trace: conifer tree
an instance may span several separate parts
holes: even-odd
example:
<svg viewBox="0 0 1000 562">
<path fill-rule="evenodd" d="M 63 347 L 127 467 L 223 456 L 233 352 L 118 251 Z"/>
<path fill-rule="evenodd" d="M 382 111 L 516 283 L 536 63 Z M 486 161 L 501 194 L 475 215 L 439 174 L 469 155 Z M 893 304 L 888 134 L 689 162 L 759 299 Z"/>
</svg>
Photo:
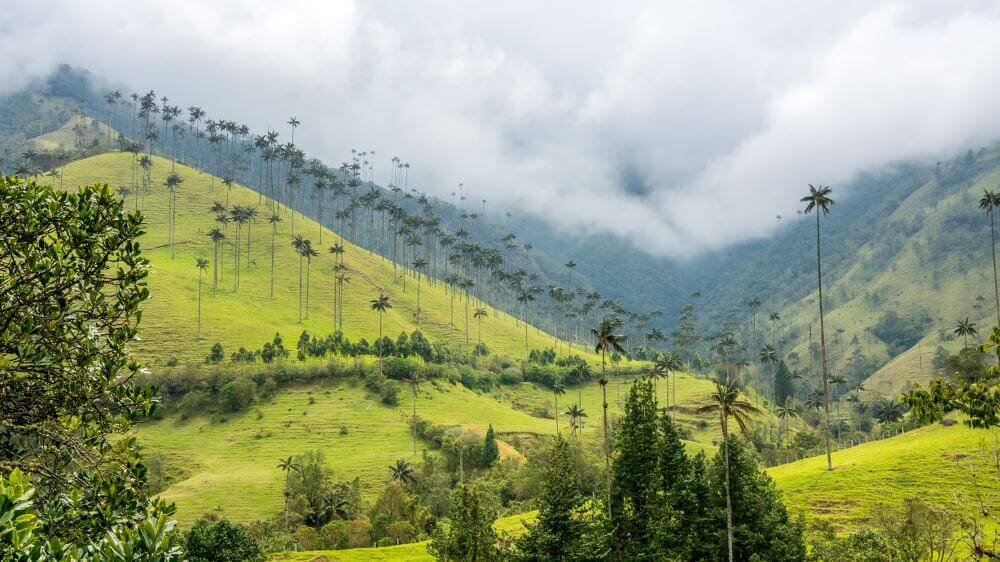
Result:
<svg viewBox="0 0 1000 562">
<path fill-rule="evenodd" d="M 482 453 L 481 463 L 484 468 L 490 468 L 500 457 L 499 449 L 492 424 L 490 424 L 486 433 L 483 446 Z"/>
</svg>

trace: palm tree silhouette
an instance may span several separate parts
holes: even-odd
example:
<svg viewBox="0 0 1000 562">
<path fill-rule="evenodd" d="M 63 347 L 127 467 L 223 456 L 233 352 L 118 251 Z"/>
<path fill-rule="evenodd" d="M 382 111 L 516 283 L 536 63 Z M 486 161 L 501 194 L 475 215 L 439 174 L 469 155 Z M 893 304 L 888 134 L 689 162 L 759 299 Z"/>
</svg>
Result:
<svg viewBox="0 0 1000 562">
<path fill-rule="evenodd" d="M 482 340 L 482 319 L 488 316 L 486 308 L 481 307 L 477 307 L 472 317 L 478 321 L 478 342 L 481 346 Z"/>
<path fill-rule="evenodd" d="M 821 185 L 817 188 L 809 184 L 810 193 L 799 201 L 807 204 L 803 213 L 807 214 L 816 210 L 816 244 L 818 291 L 818 300 L 820 324 L 821 360 L 824 404 L 826 453 L 828 464 L 828 470 L 833 471 L 831 446 L 828 373 L 827 364 L 827 354 L 825 342 L 825 328 L 823 306 L 820 225 L 820 215 L 827 215 L 834 202 L 829 196 L 832 191 L 830 187 Z M 1000 305 L 998 305 L 998 314 L 1000 314 Z"/>
<path fill-rule="evenodd" d="M 389 466 L 391 473 L 391 480 L 405 485 L 408 482 L 416 482 L 415 471 L 408 461 L 399 458 L 394 466 Z"/>
<path fill-rule="evenodd" d="M 201 340 L 201 325 L 202 309 L 201 305 L 202 299 L 202 274 L 207 270 L 209 263 L 207 259 L 198 257 L 196 260 L 196 266 L 199 270 L 198 287 L 198 306 L 197 339 Z"/>
<path fill-rule="evenodd" d="M 303 300 L 303 260 L 305 256 L 305 249 L 309 243 L 302 235 L 294 235 L 292 238 L 292 245 L 294 250 L 299 256 L 299 292 L 298 315 L 298 322 L 301 323 L 303 318 L 302 312 Z"/>
<path fill-rule="evenodd" d="M 725 382 L 715 380 L 716 390 L 709 395 L 710 403 L 699 408 L 698 413 L 718 413 L 723 435 L 727 516 L 727 528 L 728 558 L 730 562 L 734 560 L 733 549 L 732 504 L 730 490 L 729 442 L 729 418 L 733 418 L 737 423 L 741 434 L 748 440 L 747 424 L 752 416 L 761 411 L 741 397 L 739 384 L 737 380 L 729 380 Z"/>
<path fill-rule="evenodd" d="M 272 226 L 271 263 L 270 268 L 271 272 L 270 277 L 270 298 L 273 299 L 274 295 L 274 284 L 275 262 L 275 242 L 277 225 L 282 219 L 278 214 L 273 213 L 266 219 Z"/>
<path fill-rule="evenodd" d="M 769 344 L 765 344 L 761 349 L 758 357 L 761 364 L 770 364 L 770 379 L 769 383 L 770 393 L 770 398 L 773 403 L 774 399 L 774 388 L 775 366 L 779 361 L 779 357 L 775 348 Z"/>
<path fill-rule="evenodd" d="M 608 511 L 609 519 L 612 518 L 611 508 L 610 451 L 608 419 L 607 411 L 608 407 L 606 387 L 609 381 L 606 374 L 606 355 L 609 349 L 618 352 L 624 352 L 623 342 L 627 339 L 624 335 L 616 333 L 621 327 L 621 321 L 615 316 L 605 316 L 598 325 L 590 330 L 595 340 L 595 351 L 601 352 L 602 364 L 602 374 L 598 381 L 602 390 L 602 403 L 605 467 L 608 502 Z"/>
<path fill-rule="evenodd" d="M 559 396 L 565 394 L 566 388 L 558 379 L 557 381 L 553 383 L 552 389 L 554 396 L 555 411 L 554 413 L 557 432 L 557 436 L 561 435 L 561 432 L 559 422 L 559 414 L 560 416 L 558 401 Z"/>
<path fill-rule="evenodd" d="M 409 374 L 408 381 L 410 383 L 413 396 L 413 407 L 411 420 L 413 441 L 413 453 L 416 454 L 416 437 L 417 433 L 416 426 L 417 422 L 416 405 L 419 385 L 425 381 L 424 375 L 419 370 L 414 370 Z"/>
<path fill-rule="evenodd" d="M 992 256 L 994 279 L 995 298 L 998 324 L 1000 326 L 1000 285 L 998 285 L 998 274 L 996 252 L 994 212 L 996 207 L 1000 205 L 1000 194 L 995 191 L 984 189 L 984 194 L 979 203 L 979 207 L 987 212 L 990 218 Z"/>
<path fill-rule="evenodd" d="M 295 463 L 292 457 L 290 456 L 284 459 L 281 459 L 277 467 L 285 472 L 286 479 L 286 483 L 284 495 L 285 501 L 285 510 L 284 517 L 285 527 L 288 528 L 288 514 L 290 493 L 288 487 L 288 477 L 291 472 L 301 472 L 301 466 Z"/>
<path fill-rule="evenodd" d="M 420 321 L 420 315 L 421 311 L 420 304 L 420 295 L 421 273 L 427 266 L 428 262 L 423 258 L 417 257 L 411 264 L 416 273 L 417 281 L 417 290 L 416 315 L 416 324 L 419 325 Z"/>
<path fill-rule="evenodd" d="M 213 295 L 216 292 L 218 283 L 218 272 L 219 252 L 219 248 L 225 239 L 225 234 L 218 228 L 216 227 L 209 230 L 208 235 L 213 242 Z"/>
<path fill-rule="evenodd" d="M 977 330 L 976 325 L 970 321 L 970 320 L 967 316 L 964 320 L 960 320 L 957 322 L 957 326 L 953 332 L 955 334 L 963 337 L 963 349 L 968 348 L 968 337 L 977 335 Z"/>
<path fill-rule="evenodd" d="M 310 281 L 311 259 L 318 256 L 319 252 L 311 246 L 310 242 L 306 239 L 306 244 L 302 251 L 306 259 L 306 285 L 305 308 L 305 319 L 309 319 L 310 305 Z"/>
<path fill-rule="evenodd" d="M 379 334 L 377 342 L 382 339 L 382 318 L 392 306 L 389 296 L 381 291 L 378 297 L 370 301 L 370 308 L 378 313 L 378 320 Z M 381 345 L 376 345 L 379 352 L 379 359 L 380 377 L 382 373 L 382 368 Z"/>
<path fill-rule="evenodd" d="M 579 430 L 582 434 L 583 423 L 582 419 L 588 417 L 583 407 L 579 404 L 572 404 L 569 408 L 567 412 L 570 418 L 571 428 L 571 433 L 575 436 Z"/>
</svg>

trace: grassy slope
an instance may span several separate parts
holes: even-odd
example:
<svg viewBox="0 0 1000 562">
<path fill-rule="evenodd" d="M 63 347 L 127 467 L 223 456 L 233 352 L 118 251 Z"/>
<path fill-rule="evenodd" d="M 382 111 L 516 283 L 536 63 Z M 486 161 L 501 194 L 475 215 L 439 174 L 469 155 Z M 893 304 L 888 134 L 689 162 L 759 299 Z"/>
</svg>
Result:
<svg viewBox="0 0 1000 562">
<path fill-rule="evenodd" d="M 793 512 L 802 512 L 809 517 L 821 517 L 843 529 L 856 527 L 868 516 L 872 507 L 884 503 L 897 508 L 905 498 L 917 497 L 953 509 L 971 489 L 970 468 L 987 469 L 986 457 L 982 453 L 995 446 L 1000 436 L 1000 430 L 972 430 L 960 424 L 954 426 L 932 425 L 886 440 L 862 445 L 833 453 L 835 471 L 825 471 L 826 456 L 819 456 L 769 469 L 770 473 L 784 493 L 785 501 Z M 997 496 L 1000 487 L 995 468 L 979 472 L 995 510 L 1000 505 Z"/>
<path fill-rule="evenodd" d="M 92 127 L 94 120 L 88 117 L 82 117 L 75 115 L 64 124 L 55 130 L 36 137 L 32 139 L 37 149 L 48 152 L 55 152 L 61 149 L 72 152 L 76 147 L 77 137 L 73 129 L 75 125 L 79 124 L 83 126 L 83 135 L 82 140 L 84 146 L 90 146 L 94 140 L 98 141 L 98 146 L 107 149 L 109 128 L 104 122 L 97 122 L 97 128 Z M 113 143 L 117 137 L 117 133 L 113 132 L 110 137 Z"/>
<path fill-rule="evenodd" d="M 917 231 L 907 238 L 905 245 L 888 268 L 880 269 L 873 275 L 865 272 L 864 264 L 878 250 L 872 243 L 859 248 L 857 264 L 842 277 L 825 281 L 824 295 L 848 294 L 850 299 L 831 305 L 835 298 L 827 302 L 827 339 L 834 370 L 845 365 L 853 349 L 849 342 L 856 336 L 864 352 L 869 355 L 869 338 L 864 332 L 865 327 L 872 326 L 890 309 L 903 314 L 925 311 L 932 318 L 932 324 L 925 328 L 926 337 L 916 345 L 889 361 L 885 347 L 877 338 L 871 337 L 870 355 L 888 362 L 865 382 L 868 391 L 892 397 L 916 382 L 925 382 L 934 376 L 932 359 L 935 348 L 940 345 L 953 354 L 963 345 L 960 339 L 940 338 L 939 331 L 951 332 L 957 319 L 969 317 L 976 321 L 977 312 L 972 309 L 976 295 L 992 295 L 992 272 L 987 262 L 961 276 L 947 263 L 921 263 L 917 250 L 943 234 L 948 227 L 941 217 L 943 210 L 956 206 L 972 207 L 984 188 L 992 188 L 1000 178 L 1000 171 L 995 170 L 984 175 L 966 189 L 943 197 L 936 183 L 929 182 L 903 201 L 889 219 L 923 215 Z M 813 323 L 815 342 L 819 342 L 816 296 L 815 292 L 783 312 L 782 325 L 798 327 L 803 337 L 794 348 L 808 365 L 808 325 Z M 880 294 L 881 301 L 877 307 L 864 296 L 866 292 Z M 835 342 L 834 334 L 837 328 L 845 329 L 839 343 Z M 985 322 L 989 323 L 990 309 L 987 305 Z M 936 283 L 933 276 L 936 269 L 941 275 Z"/>
<path fill-rule="evenodd" d="M 373 496 L 388 477 L 387 467 L 397 459 L 414 457 L 408 419 L 412 406 L 412 394 L 404 391 L 397 409 L 380 404 L 355 380 L 336 380 L 326 384 L 282 390 L 274 400 L 220 422 L 204 417 L 183 421 L 173 418 L 146 424 L 137 430 L 140 443 L 151 453 L 156 452 L 189 467 L 188 477 L 167 490 L 162 496 L 178 505 L 178 518 L 184 525 L 211 511 L 242 521 L 268 517 L 281 510 L 282 473 L 275 467 L 279 459 L 313 449 L 324 451 L 338 479 L 361 477 L 365 490 Z M 474 430 L 484 430 L 490 423 L 503 436 L 555 434 L 555 420 L 535 417 L 527 413 L 532 405 L 552 406 L 552 394 L 528 382 L 487 396 L 440 379 L 424 384 L 417 399 L 417 415 L 434 423 L 462 426 Z M 600 389 L 595 382 L 582 387 L 583 405 L 591 417 L 583 437 L 596 441 L 600 438 Z M 681 375 L 678 382 L 679 402 L 690 410 L 709 393 L 710 382 Z M 708 447 L 716 431 L 698 430 L 692 448 Z M 561 407 L 576 399 L 578 388 L 571 388 L 560 402 Z M 619 411 L 612 394 L 609 398 L 611 414 Z M 562 431 L 568 431 L 568 420 L 562 417 Z M 340 435 L 341 426 L 347 426 L 348 435 Z M 693 416 L 678 415 L 693 422 Z M 426 445 L 418 442 L 418 453 Z"/>
<path fill-rule="evenodd" d="M 204 276 L 202 341 L 196 340 L 198 273 L 194 263 L 199 256 L 212 260 L 213 247 L 206 233 L 216 225 L 208 210 L 214 200 L 226 200 L 225 188 L 216 180 L 213 190 L 211 176 L 178 164 L 175 169 L 184 179 L 177 199 L 176 258 L 172 259 L 167 237 L 168 199 L 163 183 L 172 166 L 168 160 L 156 158 L 152 173 L 153 192 L 144 199 L 147 231 L 142 244 L 152 264 L 149 282 L 152 297 L 144 306 L 142 340 L 135 347 L 141 357 L 203 359 L 214 342 L 221 342 L 228 354 L 241 346 L 257 349 L 279 331 L 292 348 L 302 329 L 321 336 L 332 332 L 333 258 L 326 250 L 338 237 L 324 228 L 321 244 L 318 224 L 299 215 L 294 219 L 296 232 L 310 238 L 321 254 L 311 266 L 310 319 L 298 324 L 298 281 L 299 261 L 290 244 L 292 219 L 286 210 L 277 230 L 275 296 L 269 299 L 271 231 L 262 215 L 251 227 L 251 265 L 246 266 L 245 237 L 242 246 L 240 292 L 233 292 L 233 247 L 227 242 L 217 295 L 211 289 L 211 270 Z M 405 294 L 400 283 L 393 281 L 392 263 L 347 243 L 345 260 L 351 271 L 344 304 L 344 333 L 354 341 L 363 337 L 373 342 L 378 333 L 378 316 L 369 309 L 369 301 L 383 289 L 390 295 L 394 307 L 383 319 L 383 332 L 394 338 L 403 330 L 409 332 L 417 328 L 415 278 L 407 279 Z M 419 327 L 431 340 L 442 339 L 465 344 L 464 301 L 455 298 L 455 328 L 449 325 L 451 298 L 440 283 L 429 287 L 424 279 L 421 289 L 422 318 Z M 131 185 L 131 158 L 129 154 L 107 153 L 69 164 L 64 169 L 65 186 L 99 182 L 114 186 Z M 524 354 L 524 328 L 514 318 L 490 309 L 490 315 L 482 321 L 482 340 L 494 351 L 517 359 Z M 229 205 L 258 205 L 257 193 L 236 185 L 229 195 Z M 533 328 L 529 330 L 529 344 L 533 349 L 554 345 L 551 337 Z M 479 328 L 470 313 L 470 338 L 474 346 Z M 235 240 L 235 225 L 228 225 L 228 237 Z M 470 311 L 483 304 L 471 301 Z"/>
</svg>

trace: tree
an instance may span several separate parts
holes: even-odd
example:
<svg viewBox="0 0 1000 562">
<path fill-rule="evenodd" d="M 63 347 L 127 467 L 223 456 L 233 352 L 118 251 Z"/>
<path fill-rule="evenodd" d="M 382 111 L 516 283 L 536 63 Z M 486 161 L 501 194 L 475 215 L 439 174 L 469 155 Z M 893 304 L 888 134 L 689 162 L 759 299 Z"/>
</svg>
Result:
<svg viewBox="0 0 1000 562">
<path fill-rule="evenodd" d="M 145 521 L 165 516 L 152 532 L 173 533 L 165 527 L 172 508 L 149 500 L 144 491 L 144 472 L 135 440 L 110 437 L 128 434 L 133 423 L 146 417 L 153 408 L 153 390 L 134 383 L 141 369 L 127 349 L 139 334 L 140 307 L 150 294 L 146 282 L 148 263 L 141 253 L 138 238 L 144 232 L 140 213 L 126 214 L 122 200 L 107 186 L 88 186 L 71 193 L 23 179 L 0 177 L 0 239 L 5 241 L 0 257 L 0 313 L 0 416 L 0 455 L 5 471 L 15 469 L 38 476 L 40 485 L 33 500 L 45 514 L 44 540 L 82 543 L 99 541 L 126 520 Z M 67 506 L 110 506 L 114 509 L 78 509 Z"/>
<path fill-rule="evenodd" d="M 480 464 L 485 468 L 489 468 L 500 459 L 500 452 L 492 424 L 489 424 L 488 428 L 485 434 L 481 455 Z"/>
<path fill-rule="evenodd" d="M 616 316 L 605 316 L 597 327 L 590 329 L 595 341 L 595 351 L 601 352 L 602 364 L 602 374 L 598 381 L 602 390 L 602 403 L 605 463 L 609 512 L 609 519 L 613 516 L 610 509 L 611 499 L 610 458 L 610 449 L 607 411 L 608 407 L 606 387 L 609 381 L 605 373 L 606 369 L 606 355 L 609 349 L 616 352 L 624 352 L 623 343 L 627 340 L 626 336 L 616 333 L 621 327 L 621 322 Z"/>
<path fill-rule="evenodd" d="M 992 256 L 994 280 L 995 298 L 998 325 L 1000 325 L 1000 284 L 998 284 L 998 272 L 996 254 L 995 219 L 995 208 L 1000 205 L 1000 193 L 993 191 L 984 189 L 984 194 L 979 203 L 979 207 L 987 212 L 990 218 L 991 240 Z"/>
<path fill-rule="evenodd" d="M 381 291 L 378 297 L 370 301 L 370 306 L 371 310 L 376 311 L 378 315 L 379 336 L 378 340 L 382 340 L 382 323 L 383 317 L 392 307 L 392 306 L 389 296 Z M 383 367 L 382 363 L 381 346 L 379 349 L 379 361 L 380 381 Z"/>
<path fill-rule="evenodd" d="M 552 389 L 554 397 L 554 415 L 556 423 L 557 435 L 560 435 L 559 415 L 560 416 L 558 399 L 560 395 L 565 394 L 566 388 L 558 379 L 552 384 Z"/>
<path fill-rule="evenodd" d="M 416 405 L 419 386 L 425 379 L 423 373 L 416 369 L 414 369 L 409 373 L 408 382 L 410 383 L 413 396 L 413 406 L 411 422 L 413 441 L 413 453 L 416 453 L 417 420 Z"/>
<path fill-rule="evenodd" d="M 305 310 L 305 318 L 309 319 L 310 303 L 310 287 L 311 285 L 310 280 L 311 262 L 312 258 L 316 257 L 320 254 L 316 249 L 312 247 L 307 239 L 305 247 L 301 251 L 306 258 L 306 287 Z"/>
<path fill-rule="evenodd" d="M 517 559 L 527 562 L 546 562 L 550 561 L 569 562 L 601 559 L 608 554 L 591 540 L 596 526 L 586 511 L 586 498 L 581 487 L 578 467 L 566 440 L 557 436 L 552 445 L 549 461 L 543 468 L 542 489 L 537 500 L 539 507 L 536 523 L 526 525 L 526 531 L 517 541 Z"/>
<path fill-rule="evenodd" d="M 291 472 L 301 472 L 302 468 L 303 467 L 295 462 L 291 456 L 281 460 L 277 466 L 280 469 L 285 473 L 286 483 L 284 495 L 285 499 L 285 508 L 284 519 L 285 527 L 288 528 L 290 490 L 288 484 L 289 476 Z"/>
<path fill-rule="evenodd" d="M 481 307 L 477 307 L 474 312 L 473 317 L 477 320 L 478 324 L 478 342 L 476 343 L 482 344 L 482 319 L 488 316 L 487 308 Z"/>
<path fill-rule="evenodd" d="M 978 333 L 974 322 L 973 324 L 967 316 L 964 320 L 959 320 L 956 327 L 953 332 L 955 335 L 963 337 L 963 348 L 968 348 L 968 337 L 971 336 L 975 337 Z"/>
<path fill-rule="evenodd" d="M 815 210 L 816 220 L 816 252 L 817 260 L 818 300 L 820 323 L 821 360 L 824 404 L 825 436 L 826 451 L 828 470 L 833 471 L 831 442 L 828 373 L 823 302 L 821 257 L 820 216 L 828 214 L 831 206 L 835 203 L 829 196 L 832 191 L 830 187 L 821 185 L 817 188 L 809 184 L 810 193 L 799 201 L 807 204 L 803 213 L 807 214 Z M 1000 304 L 998 304 L 998 319 L 1000 319 Z"/>
<path fill-rule="evenodd" d="M 303 261 L 306 255 L 307 249 L 311 246 L 310 242 L 301 235 L 293 235 L 292 240 L 292 247 L 299 257 L 299 283 L 298 306 L 298 322 L 301 323 L 303 319 L 303 265 Z"/>
<path fill-rule="evenodd" d="M 770 397 L 772 401 L 775 401 L 775 366 L 779 361 L 777 350 L 771 344 L 765 344 L 761 349 L 758 357 L 761 364 L 769 364 L 771 372 L 771 388 Z"/>
<path fill-rule="evenodd" d="M 202 290 L 202 273 L 207 270 L 209 264 L 207 259 L 203 258 L 197 258 L 196 265 L 199 271 L 198 286 L 198 302 L 197 339 L 201 340 L 201 325 L 202 309 L 201 305 L 202 299 L 201 300 Z"/>
<path fill-rule="evenodd" d="M 175 259 L 175 238 L 176 216 L 176 193 L 178 188 L 183 181 L 180 175 L 172 171 L 167 177 L 164 184 L 167 188 L 170 194 L 169 201 L 169 219 L 168 230 L 169 240 L 171 247 L 171 258 Z"/>
<path fill-rule="evenodd" d="M 420 295 L 421 273 L 427 266 L 428 262 L 422 258 L 415 258 L 411 264 L 416 273 L 417 279 L 417 291 L 416 324 L 419 326 L 421 309 L 420 306 Z"/>
<path fill-rule="evenodd" d="M 226 519 L 222 519 L 216 523 L 202 518 L 193 525 L 187 536 L 186 550 L 189 562 L 262 562 L 267 558 L 261 547 L 248 532 L 244 525 L 230 522 Z"/>
<path fill-rule="evenodd" d="M 395 464 L 396 465 L 389 466 L 391 473 L 391 480 L 402 485 L 416 481 L 414 468 L 410 464 L 409 462 L 403 459 L 398 459 Z"/>
<path fill-rule="evenodd" d="M 470 562 L 489 562 L 502 559 L 497 547 L 498 537 L 496 532 L 493 528 L 494 518 L 482 503 L 480 495 L 473 487 L 460 483 L 452 493 L 452 506 L 449 518 L 442 520 L 435 528 L 428 550 L 438 560 L 460 560 Z"/>
<path fill-rule="evenodd" d="M 669 409 L 670 401 L 670 387 L 671 377 L 675 371 L 680 370 L 683 366 L 680 356 L 676 354 L 668 352 L 664 352 L 657 355 L 650 370 L 650 374 L 653 378 L 655 395 L 656 378 L 662 378 L 666 379 L 667 393 L 666 408 Z M 674 400 L 676 403 L 676 379 L 674 379 Z"/>
<path fill-rule="evenodd" d="M 730 444 L 729 431 L 729 419 L 733 418 L 736 422 L 741 434 L 749 440 L 747 425 L 751 416 L 761 411 L 742 398 L 737 380 L 728 380 L 725 382 L 715 381 L 716 389 L 709 397 L 711 403 L 698 408 L 699 413 L 718 413 L 723 435 L 723 443 L 725 467 L 726 520 L 727 530 L 728 558 L 730 562 L 734 561 L 733 546 L 733 539 L 734 535 L 732 517 L 733 512 L 730 485 L 729 448 Z"/>
<path fill-rule="evenodd" d="M 585 410 L 580 404 L 572 404 L 569 408 L 567 412 L 570 418 L 571 432 L 575 436 L 578 432 L 582 433 L 583 425 L 583 419 L 587 417 Z"/>
<path fill-rule="evenodd" d="M 777 404 L 785 404 L 788 398 L 794 397 L 795 393 L 794 379 L 795 375 L 789 371 L 788 367 L 784 361 L 780 361 L 775 372 L 774 381 L 774 402 Z"/>
<path fill-rule="evenodd" d="M 208 235 L 213 242 L 213 294 L 216 292 L 218 283 L 218 277 L 219 251 L 220 245 L 224 243 L 225 235 L 220 229 L 216 227 L 209 230 Z"/>
<path fill-rule="evenodd" d="M 271 260 L 270 291 L 270 298 L 274 299 L 274 284 L 275 262 L 275 242 L 277 223 L 281 222 L 281 218 L 278 214 L 272 213 L 267 220 L 272 226 Z"/>
<path fill-rule="evenodd" d="M 788 424 L 790 418 L 798 417 L 799 413 L 798 409 L 791 404 L 791 400 L 789 397 L 785 403 L 777 408 L 777 414 L 780 420 L 783 422 L 786 436 L 789 430 Z M 780 447 L 781 443 L 781 427 L 779 424 L 778 446 Z"/>
</svg>

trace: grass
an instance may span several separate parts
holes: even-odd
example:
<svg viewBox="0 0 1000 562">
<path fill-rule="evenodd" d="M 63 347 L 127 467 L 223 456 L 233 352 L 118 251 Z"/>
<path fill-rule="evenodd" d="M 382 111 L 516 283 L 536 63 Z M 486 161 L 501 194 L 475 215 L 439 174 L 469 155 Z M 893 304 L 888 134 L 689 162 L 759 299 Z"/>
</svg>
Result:
<svg viewBox="0 0 1000 562">
<path fill-rule="evenodd" d="M 143 307 L 142 341 L 135 344 L 135 352 L 144 359 L 163 360 L 172 356 L 184 360 L 203 360 L 213 343 L 220 342 L 228 355 L 241 346 L 256 350 L 278 332 L 293 346 L 302 330 L 325 336 L 333 331 L 333 257 L 326 249 L 340 238 L 328 229 L 321 230 L 315 221 L 296 215 L 294 232 L 310 239 L 321 254 L 311 262 L 309 319 L 298 322 L 299 259 L 291 247 L 292 223 L 290 212 L 284 209 L 276 234 L 274 298 L 270 298 L 270 256 L 271 232 L 259 194 L 247 188 L 234 185 L 228 196 L 229 205 L 259 206 L 262 216 L 250 226 L 251 250 L 248 264 L 243 233 L 239 292 L 234 290 L 234 257 L 235 225 L 228 225 L 218 290 L 213 292 L 211 267 L 203 279 L 202 339 L 197 339 L 198 273 L 196 258 L 213 259 L 213 246 L 206 233 L 217 224 L 208 209 L 215 200 L 226 202 L 227 196 L 222 182 L 194 169 L 154 156 L 151 193 L 146 194 L 143 208 L 147 232 L 140 241 L 151 264 L 149 283 L 152 298 Z M 352 280 L 346 285 L 344 309 L 344 332 L 353 342 L 365 337 L 371 343 L 378 335 L 378 317 L 368 304 L 381 291 L 388 293 L 394 306 L 383 318 L 383 333 L 394 338 L 402 331 L 411 332 L 418 328 L 430 339 L 451 341 L 459 348 L 465 348 L 465 303 L 461 295 L 455 298 L 455 326 L 450 326 L 451 297 L 442 283 L 421 282 L 421 320 L 416 321 L 416 279 L 408 278 L 405 293 L 399 279 L 394 279 L 390 261 L 347 243 L 345 258 Z M 494 352 L 514 358 L 524 357 L 525 337 L 523 322 L 472 299 L 469 304 L 470 346 L 477 342 L 478 324 L 471 316 L 476 307 L 485 306 L 490 313 L 482 322 L 482 340 Z M 112 188 L 132 185 L 131 155 L 126 153 L 105 153 L 68 164 L 64 169 L 64 183 L 68 186 L 107 182 Z M 168 195 L 163 183 L 173 166 L 184 180 L 177 198 L 175 249 L 168 246 Z M 539 349 L 554 345 L 552 337 L 532 327 L 528 332 L 528 346 Z M 576 352 L 594 359 L 587 349 L 577 347 Z M 131 209 L 133 196 L 127 196 Z"/>
<path fill-rule="evenodd" d="M 32 139 L 37 149 L 46 152 L 56 152 L 60 150 L 71 151 L 81 146 L 91 147 L 96 141 L 97 147 L 108 148 L 109 128 L 106 124 L 87 117 L 82 117 L 77 114 L 72 116 L 68 121 L 56 130 L 37 136 Z M 81 126 L 81 136 L 78 138 L 74 128 L 77 124 Z M 111 136 L 112 142 L 117 138 L 117 133 L 112 132 Z"/>
<path fill-rule="evenodd" d="M 793 513 L 802 513 L 808 518 L 823 518 L 842 530 L 857 528 L 870 515 L 871 509 L 880 504 L 898 508 L 905 498 L 920 498 L 931 503 L 949 508 L 972 509 L 965 497 L 973 490 L 970 478 L 973 469 L 979 472 L 994 511 L 1000 504 L 996 499 L 1000 486 L 997 467 L 989 460 L 1000 439 L 1000 430 L 983 430 L 971 429 L 959 424 L 949 427 L 936 424 L 884 440 L 858 446 L 833 453 L 834 471 L 827 471 L 825 455 L 814 457 L 768 469 L 783 493 L 785 501 Z"/>
<path fill-rule="evenodd" d="M 373 498 L 389 476 L 388 466 L 400 458 L 414 459 L 409 419 L 413 400 L 411 392 L 402 391 L 398 407 L 384 406 L 355 379 L 339 379 L 322 384 L 289 388 L 278 393 L 274 400 L 230 416 L 200 416 L 185 421 L 176 416 L 140 425 L 136 435 L 147 453 L 161 453 L 171 464 L 183 463 L 188 476 L 165 491 L 163 497 L 178 504 L 178 520 L 185 526 L 208 512 L 240 521 L 268 518 L 281 511 L 283 475 L 276 465 L 279 459 L 314 449 L 323 450 L 338 479 L 360 477 L 366 495 Z M 525 408 L 533 404 L 552 406 L 551 393 L 535 384 L 523 383 L 514 387 L 502 387 L 490 394 L 477 393 L 457 384 L 438 379 L 423 384 L 417 398 L 417 415 L 435 424 L 456 425 L 481 433 L 491 423 L 500 436 L 503 455 L 519 455 L 508 441 L 555 433 L 555 420 L 532 416 Z M 600 443 L 600 389 L 596 382 L 570 388 L 560 402 L 561 409 L 580 393 L 591 420 L 582 438 Z M 678 378 L 678 399 L 683 410 L 693 409 L 708 392 L 710 382 L 680 374 Z M 692 450 L 713 449 L 712 442 L 718 432 L 714 423 L 695 431 L 695 440 L 688 443 Z M 609 410 L 613 416 L 620 410 L 613 397 L 609 395 Z M 694 415 L 677 413 L 690 419 L 683 423 L 695 428 Z M 562 431 L 568 432 L 568 420 L 562 417 Z M 417 442 L 417 456 L 427 443 Z M 622 384 L 623 393 L 629 381 Z"/>
</svg>

